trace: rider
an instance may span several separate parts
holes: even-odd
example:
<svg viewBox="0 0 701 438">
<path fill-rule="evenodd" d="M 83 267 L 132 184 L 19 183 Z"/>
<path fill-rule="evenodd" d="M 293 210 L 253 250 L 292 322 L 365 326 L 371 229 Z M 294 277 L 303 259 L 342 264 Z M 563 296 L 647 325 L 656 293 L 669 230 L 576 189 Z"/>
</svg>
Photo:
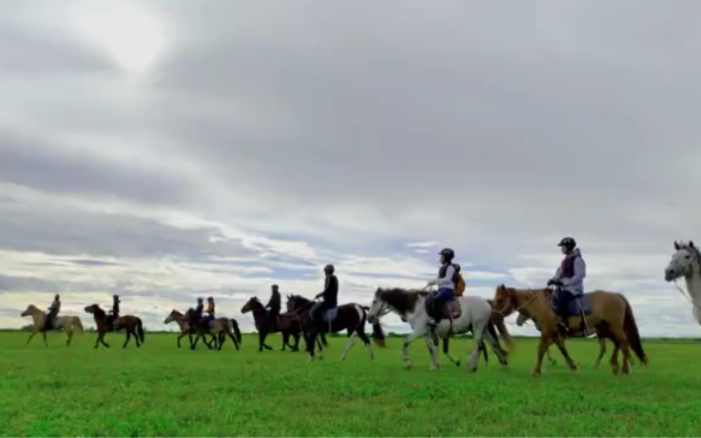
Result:
<svg viewBox="0 0 701 438">
<path fill-rule="evenodd" d="M 192 330 L 196 330 L 199 326 L 202 318 L 204 305 L 203 302 L 203 298 L 199 297 L 197 299 L 197 306 L 192 312 L 191 316 L 190 323 Z"/>
<path fill-rule="evenodd" d="M 269 301 L 265 307 L 265 309 L 269 309 L 267 315 L 265 327 L 269 328 L 273 327 L 280 313 L 281 307 L 281 296 L 279 291 L 279 287 L 276 283 L 271 286 L 272 293 Z"/>
<path fill-rule="evenodd" d="M 207 307 L 205 311 L 206 315 L 206 321 L 210 321 L 214 320 L 215 316 L 215 305 L 214 300 L 212 296 L 207 297 Z"/>
<path fill-rule="evenodd" d="M 313 323 L 317 325 L 322 325 L 323 322 L 321 317 L 324 311 L 327 311 L 337 307 L 338 290 L 339 288 L 338 280 L 334 273 L 334 265 L 329 264 L 324 267 L 325 279 L 325 286 L 324 290 L 315 296 L 315 300 L 323 297 L 323 301 L 315 303 L 310 311 L 310 315 Z"/>
<path fill-rule="evenodd" d="M 117 330 L 118 327 L 117 327 L 116 323 L 119 317 L 120 309 L 120 300 L 119 295 L 115 294 L 113 297 L 112 315 L 111 316 L 112 320 L 112 325 L 114 330 Z"/>
<path fill-rule="evenodd" d="M 456 269 L 456 265 L 452 263 L 455 255 L 454 251 L 449 248 L 444 248 L 439 252 L 441 268 L 439 268 L 438 277 L 429 281 L 426 287 L 437 285 L 438 289 L 434 295 L 432 316 L 433 320 L 429 322 L 432 326 L 437 326 L 443 316 L 445 303 L 446 304 L 455 297 L 455 283 L 459 269 Z"/>
<path fill-rule="evenodd" d="M 50 306 L 46 315 L 43 328 L 45 331 L 55 327 L 55 320 L 57 316 L 60 311 L 61 303 L 59 294 L 56 294 L 53 301 Z"/>
<path fill-rule="evenodd" d="M 547 286 L 558 286 L 553 295 L 553 306 L 556 313 L 560 318 L 559 324 L 566 330 L 568 330 L 568 323 L 567 302 L 573 298 L 580 298 L 583 294 L 584 290 L 583 281 L 586 276 L 586 264 L 574 239 L 570 237 L 564 237 L 558 245 L 565 256 L 557 270 L 553 278 L 548 281 Z"/>
</svg>

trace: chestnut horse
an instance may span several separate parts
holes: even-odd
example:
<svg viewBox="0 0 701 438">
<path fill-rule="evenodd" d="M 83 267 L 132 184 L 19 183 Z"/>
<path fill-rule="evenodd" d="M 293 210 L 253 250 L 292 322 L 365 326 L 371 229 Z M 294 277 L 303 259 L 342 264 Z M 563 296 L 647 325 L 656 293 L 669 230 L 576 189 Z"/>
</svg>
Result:
<svg viewBox="0 0 701 438">
<path fill-rule="evenodd" d="M 630 348 L 634 351 L 643 366 L 649 361 L 643 350 L 640 336 L 631 306 L 622 294 L 597 290 L 585 294 L 580 302 L 586 314 L 570 316 L 567 321 L 569 337 L 585 337 L 598 332 L 603 336 L 612 340 L 614 347 L 610 362 L 613 371 L 616 375 L 621 371 L 625 374 L 630 373 Z M 541 375 L 542 361 L 550 343 L 556 344 L 572 371 L 577 371 L 577 366 L 569 355 L 565 345 L 565 339 L 558 328 L 559 317 L 553 312 L 550 302 L 552 291 L 548 289 L 523 289 L 509 288 L 502 284 L 496 288 L 494 300 L 494 310 L 503 315 L 518 312 L 533 320 L 541 333 L 536 364 L 532 376 Z M 620 349 L 623 354 L 623 363 L 621 367 L 618 362 L 618 353 Z"/>
<path fill-rule="evenodd" d="M 74 315 L 60 315 L 55 318 L 54 325 L 54 330 L 64 329 L 67 335 L 66 346 L 70 346 L 73 336 L 74 331 L 78 333 L 83 333 L 83 328 L 82 323 L 79 317 Z M 27 346 L 37 333 L 41 333 L 46 346 L 48 346 L 46 335 L 46 331 L 44 328 L 46 313 L 35 306 L 31 304 L 21 314 L 22 317 L 28 316 L 32 316 L 33 321 L 32 332 L 29 336 L 26 344 Z"/>
<path fill-rule="evenodd" d="M 106 343 L 104 339 L 105 334 L 112 328 L 116 331 L 124 329 L 126 333 L 126 338 L 122 348 L 126 348 L 133 334 L 137 347 L 144 343 L 145 337 L 142 320 L 138 317 L 131 315 L 123 315 L 113 321 L 111 327 L 108 320 L 109 318 L 105 311 L 97 304 L 93 304 L 84 308 L 84 311 L 93 315 L 97 328 L 98 334 L 94 348 L 97 348 L 100 343 L 109 349 L 109 344 Z"/>
<path fill-rule="evenodd" d="M 177 347 L 181 349 L 181 339 L 187 335 L 191 346 L 193 345 L 193 339 L 192 335 L 196 333 L 195 330 L 191 326 L 190 321 L 190 317 L 174 309 L 165 319 L 163 323 L 167 325 L 171 322 L 175 322 L 179 325 L 180 332 L 177 338 Z M 209 343 L 205 338 L 203 341 L 210 349 L 217 348 L 219 343 L 220 344 L 224 342 L 224 333 L 220 333 L 219 339 L 211 334 L 212 338 Z"/>
</svg>

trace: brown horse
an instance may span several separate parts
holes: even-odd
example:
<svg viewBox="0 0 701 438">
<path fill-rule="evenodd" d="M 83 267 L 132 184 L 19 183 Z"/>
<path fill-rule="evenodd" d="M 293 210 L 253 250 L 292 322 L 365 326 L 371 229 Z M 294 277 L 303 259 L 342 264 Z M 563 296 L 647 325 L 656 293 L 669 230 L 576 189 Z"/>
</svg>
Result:
<svg viewBox="0 0 701 438">
<path fill-rule="evenodd" d="M 190 318 L 177 310 L 173 309 L 166 319 L 164 320 L 164 324 L 168 324 L 175 321 L 178 324 L 180 331 L 177 341 L 178 348 L 181 348 L 181 340 L 185 335 L 188 335 L 191 347 L 194 344 L 192 335 L 195 334 L 195 330 L 190 326 Z M 218 343 L 223 343 L 224 339 L 224 335 L 222 332 L 219 339 L 211 334 L 212 338 L 209 343 L 205 338 L 203 341 L 209 348 L 216 348 Z M 214 341 L 214 346 L 210 343 Z"/>
<path fill-rule="evenodd" d="M 191 346 L 191 350 L 195 350 L 200 337 L 206 343 L 204 336 L 208 334 L 215 337 L 215 343 L 218 339 L 218 350 L 221 350 L 226 336 L 230 338 L 236 350 L 239 350 L 239 346 L 242 340 L 242 335 L 236 320 L 222 317 L 207 321 L 200 320 L 195 329 L 196 336 Z M 190 321 L 192 320 L 192 309 L 189 309 L 183 317 Z"/>
<path fill-rule="evenodd" d="M 46 332 L 44 329 L 46 313 L 35 306 L 31 304 L 21 314 L 22 317 L 31 316 L 33 320 L 32 331 L 26 343 L 27 346 L 37 333 L 41 333 L 46 346 L 48 346 Z M 67 336 L 66 346 L 70 346 L 74 332 L 83 333 L 83 328 L 82 323 L 79 317 L 74 315 L 64 315 L 55 317 L 54 326 L 54 330 L 58 330 L 65 329 Z"/>
<path fill-rule="evenodd" d="M 241 310 L 242 315 L 252 311 L 254 319 L 255 326 L 259 334 L 259 352 L 265 349 L 270 350 L 273 348 L 265 344 L 265 340 L 268 334 L 281 332 L 283 337 L 282 350 L 289 346 L 292 351 L 298 351 L 298 347 L 301 333 L 301 320 L 292 313 L 281 313 L 271 327 L 267 325 L 267 319 L 268 313 L 263 305 L 256 297 L 251 297 L 245 304 Z M 289 344 L 289 339 L 291 335 L 295 339 L 295 345 Z"/>
<path fill-rule="evenodd" d="M 597 290 L 586 294 L 582 300 L 589 300 L 590 308 L 584 317 L 579 315 L 568 317 L 568 337 L 584 337 L 598 332 L 615 343 L 610 362 L 614 374 L 623 373 L 628 374 L 630 370 L 630 351 L 631 347 L 643 365 L 647 363 L 647 357 L 643 350 L 639 333 L 632 310 L 627 300 L 621 294 Z M 552 292 L 548 289 L 523 289 L 509 288 L 502 284 L 495 290 L 494 309 L 503 316 L 517 311 L 532 319 L 541 332 L 537 361 L 532 376 L 540 375 L 543 358 L 551 342 L 556 344 L 572 371 L 576 371 L 577 367 L 566 349 L 564 337 L 558 328 L 559 317 L 552 310 L 550 300 Z M 618 358 L 619 349 L 623 354 L 623 365 L 619 367 Z"/>
<path fill-rule="evenodd" d="M 94 348 L 98 348 L 99 343 L 108 348 L 111 347 L 105 342 L 104 337 L 107 332 L 112 328 L 116 331 L 124 329 L 126 334 L 126 338 L 122 348 L 125 348 L 133 335 L 138 348 L 145 342 L 145 335 L 142 320 L 138 317 L 131 315 L 124 315 L 119 317 L 110 324 L 110 318 L 102 308 L 97 304 L 93 304 L 84 308 L 84 311 L 93 315 L 97 328 L 98 335 L 95 344 Z"/>
<path fill-rule="evenodd" d="M 360 338 L 368 350 L 371 360 L 374 360 L 374 354 L 369 339 L 365 333 L 365 323 L 367 319 L 367 307 L 354 303 L 340 305 L 330 312 L 326 311 L 325 322 L 322 327 L 318 327 L 311 320 L 310 310 L 315 302 L 298 295 L 288 295 L 287 307 L 289 312 L 300 318 L 306 342 L 306 348 L 311 362 L 315 357 L 314 350 L 316 339 L 320 332 L 332 333 L 347 330 L 349 339 L 340 359 L 344 360 L 349 350 L 353 346 L 356 336 Z M 385 347 L 384 334 L 379 322 L 373 325 L 373 340 L 379 347 Z M 335 314 L 330 318 L 329 313 Z"/>
</svg>

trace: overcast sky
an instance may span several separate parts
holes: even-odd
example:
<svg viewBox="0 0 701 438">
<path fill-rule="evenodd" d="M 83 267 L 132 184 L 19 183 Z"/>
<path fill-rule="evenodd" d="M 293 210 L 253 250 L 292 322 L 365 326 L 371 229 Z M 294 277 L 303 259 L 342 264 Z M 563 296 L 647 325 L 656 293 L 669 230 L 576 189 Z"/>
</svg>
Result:
<svg viewBox="0 0 701 438">
<path fill-rule="evenodd" d="M 37 1 L 27 0 L 0 5 L 0 326 L 19 326 L 29 322 L 18 315 L 30 302 L 46 308 L 56 290 L 62 293 L 65 314 L 81 314 L 86 304 L 109 305 L 113 292 L 122 294 L 123 312 L 145 317 L 148 328 L 159 329 L 172 307 L 185 311 L 200 296 L 214 295 L 220 314 L 236 318 L 249 330 L 252 317 L 238 312 L 252 294 L 267 300 L 270 283 L 279 282 L 282 291 L 312 295 L 322 290 L 322 265 L 334 262 L 341 284 L 340 301 L 369 303 L 376 286 L 421 286 L 437 271 L 437 250 L 450 245 L 465 269 L 469 292 L 491 298 L 497 283 L 534 287 L 545 283 L 561 259 L 556 243 L 566 234 L 576 237 L 589 267 L 586 287 L 620 291 L 630 299 L 644 335 L 701 336 L 689 303 L 662 278 L 675 238 L 701 239 L 701 222 L 693 209 L 701 203 L 700 141 L 701 3 L 693 1 L 366 1 L 340 2 L 318 1 Z M 395 317 L 386 321 L 395 330 L 406 329 Z M 532 326 L 513 332 L 534 334 Z"/>
</svg>

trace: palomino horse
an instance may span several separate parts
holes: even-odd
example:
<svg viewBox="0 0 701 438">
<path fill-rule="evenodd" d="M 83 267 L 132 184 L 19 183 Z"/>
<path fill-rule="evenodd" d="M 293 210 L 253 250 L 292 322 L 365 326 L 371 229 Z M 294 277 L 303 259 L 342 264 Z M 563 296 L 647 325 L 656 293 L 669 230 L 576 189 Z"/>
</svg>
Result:
<svg viewBox="0 0 701 438">
<path fill-rule="evenodd" d="M 251 297 L 241 309 L 242 314 L 252 312 L 256 329 L 259 334 L 259 351 L 263 351 L 263 349 L 271 350 L 273 348 L 265 344 L 265 340 L 268 334 L 273 333 L 281 332 L 283 340 L 282 347 L 283 352 L 288 345 L 292 351 L 298 351 L 301 329 L 301 320 L 292 313 L 283 313 L 278 316 L 276 321 L 273 322 L 272 326 L 267 325 L 267 319 L 268 313 L 263 305 L 256 297 Z M 295 339 L 295 345 L 289 344 L 289 339 L 291 335 Z"/>
<path fill-rule="evenodd" d="M 169 315 L 165 318 L 164 323 L 166 325 L 172 322 L 176 322 L 179 326 L 180 332 L 177 338 L 177 347 L 181 349 L 181 340 L 186 334 L 189 338 L 190 346 L 193 346 L 193 339 L 192 335 L 196 333 L 195 329 L 192 328 L 190 322 L 190 318 L 177 310 L 173 309 Z M 222 343 L 224 340 L 224 335 L 222 332 L 219 341 L 213 334 L 209 343 L 205 338 L 203 341 L 210 349 L 218 347 L 217 342 Z M 214 346 L 210 343 L 214 341 Z"/>
<path fill-rule="evenodd" d="M 70 346 L 73 336 L 74 330 L 78 333 L 83 333 L 83 328 L 82 323 L 79 317 L 74 315 L 64 315 L 60 316 L 57 316 L 54 321 L 54 329 L 56 330 L 65 329 L 67 336 L 66 346 Z M 48 346 L 46 334 L 44 327 L 46 313 L 35 306 L 31 304 L 21 314 L 22 317 L 31 316 L 33 320 L 32 331 L 27 341 L 27 346 L 37 333 L 41 333 L 46 346 Z"/>
<path fill-rule="evenodd" d="M 236 320 L 222 317 L 207 321 L 201 320 L 195 329 L 196 337 L 190 347 L 194 351 L 199 340 L 201 337 L 205 343 L 204 336 L 207 334 L 213 335 L 218 342 L 218 350 L 222 349 L 226 335 L 230 338 L 236 350 L 239 350 L 239 346 L 242 340 L 242 335 Z M 191 319 L 191 308 L 184 316 L 189 322 Z"/>
<path fill-rule="evenodd" d="M 613 341 L 614 347 L 610 362 L 614 374 L 623 373 L 628 374 L 630 370 L 630 348 L 634 351 L 643 365 L 647 363 L 647 357 L 643 350 L 639 333 L 632 310 L 627 300 L 622 294 L 597 290 L 584 294 L 580 302 L 585 317 L 578 315 L 567 318 L 569 337 L 586 337 L 597 332 Z M 552 310 L 550 302 L 552 292 L 548 289 L 522 289 L 508 288 L 502 284 L 497 287 L 494 300 L 494 308 L 503 315 L 518 312 L 532 319 L 541 332 L 537 361 L 532 376 L 541 375 L 542 361 L 550 343 L 556 344 L 572 371 L 576 371 L 577 367 L 567 351 L 564 338 L 558 327 L 559 318 Z M 619 349 L 623 352 L 623 365 L 619 367 L 618 358 Z"/>
<path fill-rule="evenodd" d="M 94 348 L 98 348 L 99 343 L 108 348 L 110 345 L 105 342 L 104 337 L 110 329 L 117 331 L 124 329 L 126 334 L 126 338 L 122 348 L 126 348 L 132 336 L 134 337 L 137 347 L 144 343 L 145 337 L 142 320 L 138 317 L 131 315 L 125 315 L 118 317 L 115 321 L 110 321 L 110 317 L 106 313 L 98 304 L 93 304 L 84 308 L 84 312 L 92 314 L 96 324 L 98 334 Z"/>
<path fill-rule="evenodd" d="M 325 312 L 322 317 L 324 324 L 320 327 L 322 332 L 332 333 L 347 330 L 349 339 L 341 355 L 341 360 L 345 360 L 347 353 L 354 343 L 356 336 L 360 338 L 368 350 L 371 360 L 374 360 L 374 354 L 369 339 L 366 335 L 364 330 L 367 317 L 366 309 L 361 305 L 354 303 L 347 303 Z M 306 350 L 309 355 L 309 360 L 313 361 L 315 357 L 314 349 L 319 330 L 311 319 L 310 310 L 315 302 L 298 295 L 288 295 L 287 308 L 295 315 L 300 318 L 306 342 Z M 379 347 L 385 347 L 384 334 L 378 323 L 373 326 L 373 340 Z M 323 358 L 320 351 L 319 359 Z"/>
<path fill-rule="evenodd" d="M 415 338 L 423 336 L 432 359 L 431 370 L 439 368 L 437 347 L 429 335 L 428 322 L 430 318 L 426 308 L 426 302 L 431 292 L 395 288 L 391 289 L 384 289 L 378 288 L 376 292 L 368 314 L 368 320 L 372 323 L 378 323 L 381 316 L 390 312 L 394 312 L 411 325 L 413 332 L 403 340 L 403 359 L 407 367 L 411 367 L 411 361 L 408 355 L 408 346 Z M 482 338 L 486 337 L 496 355 L 503 366 L 507 365 L 507 354 L 499 344 L 495 329 L 490 320 L 492 312 L 492 307 L 485 299 L 473 296 L 459 296 L 450 302 L 450 317 L 441 321 L 435 329 L 436 335 L 442 338 L 447 338 L 453 333 L 464 333 L 471 331 L 474 335 L 474 347 L 470 357 L 468 369 L 476 372 Z"/>
<path fill-rule="evenodd" d="M 692 241 L 684 242 L 678 242 L 674 241 L 674 247 L 675 251 L 665 271 L 664 279 L 668 282 L 674 282 L 676 287 L 692 305 L 693 314 L 698 323 L 701 324 L 701 253 Z M 680 287 L 676 285 L 676 281 L 684 276 L 684 278 L 689 298 Z"/>
</svg>

